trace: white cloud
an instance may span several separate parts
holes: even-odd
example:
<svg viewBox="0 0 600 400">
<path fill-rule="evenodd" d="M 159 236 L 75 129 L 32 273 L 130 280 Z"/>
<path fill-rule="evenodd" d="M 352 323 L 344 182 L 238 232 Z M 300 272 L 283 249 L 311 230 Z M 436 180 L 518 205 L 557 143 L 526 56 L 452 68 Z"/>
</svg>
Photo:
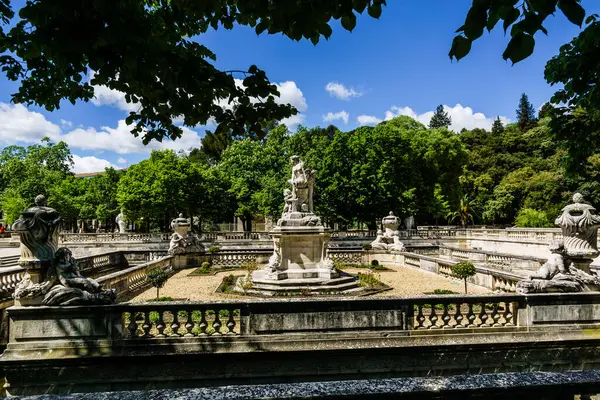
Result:
<svg viewBox="0 0 600 400">
<path fill-rule="evenodd" d="M 342 84 L 338 82 L 333 82 L 326 83 L 325 89 L 330 95 L 342 100 L 349 100 L 350 98 L 362 96 L 363 93 L 357 91 L 352 88 L 347 88 Z"/>
<path fill-rule="evenodd" d="M 174 141 L 166 139 L 161 142 L 153 141 L 144 147 L 141 137 L 134 137 L 131 133 L 133 126 L 126 124 L 125 120 L 120 120 L 114 128 L 105 126 L 98 129 L 91 127 L 84 128 L 80 127 L 65 132 L 57 125 L 47 120 L 42 114 L 27 110 L 23 105 L 11 105 L 4 103 L 0 103 L 0 142 L 15 144 L 15 142 L 34 143 L 47 136 L 56 141 L 64 141 L 72 148 L 101 151 L 113 151 L 120 154 L 137 153 L 148 153 L 154 149 L 172 149 L 176 151 L 189 149 L 191 147 L 198 147 L 200 143 L 200 138 L 196 132 L 186 127 L 182 127 L 183 133 L 182 137 Z"/>
<path fill-rule="evenodd" d="M 294 81 L 287 81 L 276 84 L 278 90 L 281 96 L 274 101 L 279 104 L 290 104 L 301 112 L 305 112 L 308 108 L 306 100 L 301 90 L 299 89 Z"/>
<path fill-rule="evenodd" d="M 448 113 L 452 120 L 452 123 L 449 128 L 457 133 L 464 128 L 469 130 L 479 128 L 490 130 L 496 117 L 487 117 L 482 113 L 474 113 L 472 107 L 464 107 L 460 104 L 456 104 L 453 108 L 444 104 L 444 111 Z M 409 107 L 392 106 L 389 110 L 385 112 L 385 121 L 402 115 L 406 115 L 427 126 L 435 112 L 433 111 L 428 111 L 419 115 Z M 373 116 L 360 116 L 358 120 L 359 124 L 364 125 L 376 123 L 381 121 Z M 500 119 L 505 125 L 511 121 L 504 116 L 500 116 Z"/>
<path fill-rule="evenodd" d="M 74 165 L 72 169 L 73 173 L 80 173 L 97 172 L 104 171 L 104 169 L 110 167 L 117 169 L 119 168 L 114 165 L 107 160 L 98 158 L 93 156 L 85 156 L 83 157 L 73 154 L 73 159 Z"/>
<path fill-rule="evenodd" d="M 11 144 L 18 142 L 25 142 L 30 143 L 39 141 L 43 137 L 47 136 L 53 139 L 57 137 L 61 131 L 60 127 L 46 120 L 42 114 L 33 111 L 29 111 L 27 108 L 20 104 L 13 105 L 5 103 L 0 103 L 0 142 Z"/>
<path fill-rule="evenodd" d="M 68 127 L 72 127 L 73 123 L 72 122 L 67 120 L 61 119 L 60 122 L 62 126 Z"/>
<path fill-rule="evenodd" d="M 350 114 L 345 111 L 341 111 L 336 113 L 329 112 L 325 115 L 323 117 L 323 121 L 326 122 L 331 122 L 337 120 L 343 120 L 345 125 L 346 124 L 347 124 L 349 119 L 349 115 Z"/>
<path fill-rule="evenodd" d="M 93 85 L 94 89 L 94 98 L 91 100 L 93 104 L 97 106 L 101 106 L 106 105 L 115 107 L 128 112 L 133 111 L 138 111 L 141 105 L 138 103 L 128 103 L 125 98 L 125 93 L 117 90 L 108 88 L 107 86 L 101 85 Z"/>
<path fill-rule="evenodd" d="M 120 164 L 125 164 L 127 163 L 127 159 L 123 158 L 124 157 L 120 157 L 117 159 L 117 163 Z"/>
<path fill-rule="evenodd" d="M 182 127 L 183 133 L 182 137 L 174 141 L 165 139 L 161 142 L 155 141 L 151 141 L 148 145 L 144 146 L 140 137 L 135 137 L 130 133 L 134 125 L 127 125 L 125 120 L 120 120 L 115 128 L 104 126 L 98 130 L 92 127 L 85 129 L 78 128 L 67 133 L 61 136 L 61 140 L 65 141 L 72 147 L 89 150 L 106 150 L 113 151 L 120 154 L 139 153 L 147 153 L 154 149 L 172 149 L 176 151 L 189 149 L 191 147 L 198 147 L 200 143 L 200 138 L 197 133 L 186 127 Z"/>
<path fill-rule="evenodd" d="M 379 123 L 383 121 L 382 120 L 374 116 L 368 115 L 361 115 L 357 117 L 357 121 L 359 125 L 363 126 L 364 125 L 374 125 Z"/>
</svg>

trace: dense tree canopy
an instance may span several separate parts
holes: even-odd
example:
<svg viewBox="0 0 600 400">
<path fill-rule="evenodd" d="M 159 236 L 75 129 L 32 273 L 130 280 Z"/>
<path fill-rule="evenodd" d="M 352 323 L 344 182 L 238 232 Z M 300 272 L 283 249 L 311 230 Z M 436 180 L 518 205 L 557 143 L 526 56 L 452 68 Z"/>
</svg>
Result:
<svg viewBox="0 0 600 400">
<path fill-rule="evenodd" d="M 206 1 L 161 0 L 157 1 L 135 0 L 80 2 L 64 2 L 52 0 L 27 1 L 18 13 L 16 24 L 6 31 L 6 25 L 13 23 L 14 11 L 8 1 L 0 1 L 0 19 L 4 26 L 0 32 L 0 65 L 8 78 L 20 82 L 20 88 L 11 96 L 14 102 L 43 106 L 50 111 L 58 109 L 61 99 L 90 101 L 94 94 L 93 85 L 102 85 L 125 93 L 127 101 L 140 106 L 129 114 L 127 121 L 136 124 L 133 134 L 142 134 L 144 142 L 156 139 L 181 137 L 182 130 L 172 122 L 181 116 L 188 127 L 216 121 L 215 133 L 252 134 L 262 131 L 269 122 L 291 116 L 297 112 L 292 106 L 277 104 L 275 100 L 279 93 L 263 71 L 254 65 L 239 71 L 220 70 L 215 67 L 216 55 L 194 39 L 211 29 L 232 29 L 235 24 L 253 27 L 256 33 L 282 34 L 294 40 L 309 39 L 315 44 L 332 34 L 335 20 L 339 20 L 344 29 L 353 30 L 356 24 L 356 13 L 367 12 L 372 18 L 379 18 L 386 0 L 359 0 L 338 2 L 296 1 L 228 0 Z"/>
<path fill-rule="evenodd" d="M 258 33 L 282 34 L 293 40 L 307 39 L 316 44 L 323 38 L 329 38 L 338 19 L 344 29 L 351 31 L 355 28 L 358 14 L 365 13 L 378 19 L 387 0 L 319 1 L 315 0 L 303 1 L 222 0 L 191 2 L 180 0 L 138 0 L 79 2 L 63 2 L 52 0 L 26 1 L 17 14 L 8 0 L 1 0 L 0 6 L 0 66 L 8 79 L 19 82 L 18 91 L 12 94 L 12 102 L 43 106 L 50 111 L 59 108 L 61 100 L 88 101 L 94 97 L 94 85 L 102 85 L 125 93 L 126 101 L 140 106 L 126 120 L 135 125 L 132 133 L 143 136 L 145 144 L 153 139 L 179 138 L 183 130 L 173 122 L 182 119 L 185 125 L 194 126 L 212 121 L 216 123 L 215 131 L 207 135 L 206 148 L 212 148 L 210 157 L 215 161 L 233 136 L 263 136 L 273 122 L 297 113 L 293 106 L 276 103 L 277 87 L 268 80 L 265 72 L 255 65 L 237 70 L 220 70 L 215 66 L 216 55 L 196 39 L 211 29 L 232 29 L 235 25 L 250 26 Z M 564 87 L 554 96 L 553 101 L 591 109 L 600 109 L 600 96 L 597 92 L 600 38 L 597 17 L 592 15 L 587 18 L 579 0 L 475 0 L 451 45 L 449 56 L 460 60 L 469 53 L 473 42 L 502 22 L 503 30 L 512 36 L 502 56 L 516 64 L 533 53 L 536 32 L 548 33 L 544 25 L 547 17 L 559 11 L 576 25 L 588 24 L 585 30 L 547 64 L 546 78 L 550 84 L 563 83 Z"/>
</svg>

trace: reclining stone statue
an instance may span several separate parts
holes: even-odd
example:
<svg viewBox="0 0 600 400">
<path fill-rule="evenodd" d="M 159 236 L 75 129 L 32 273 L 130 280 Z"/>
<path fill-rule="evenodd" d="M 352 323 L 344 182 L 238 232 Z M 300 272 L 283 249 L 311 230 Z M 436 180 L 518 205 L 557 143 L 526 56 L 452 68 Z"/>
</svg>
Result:
<svg viewBox="0 0 600 400">
<path fill-rule="evenodd" d="M 516 288 L 517 293 L 540 293 L 563 292 L 573 292 L 596 291 L 600 288 L 600 279 L 576 268 L 572 262 L 567 258 L 564 243 L 561 241 L 550 244 L 550 248 L 551 254 L 546 263 L 543 264 L 538 271 L 530 275 L 528 279 L 518 282 Z"/>
<path fill-rule="evenodd" d="M 41 304 L 49 306 L 60 305 L 64 306 L 71 305 L 96 304 L 97 305 L 114 303 L 116 299 L 116 293 L 114 289 L 108 290 L 103 290 L 98 282 L 90 278 L 83 277 L 76 262 L 73 258 L 70 250 L 66 248 L 60 248 L 56 251 L 54 262 L 46 274 L 46 280 L 40 283 L 36 284 L 29 282 L 16 288 L 13 298 L 22 300 L 31 297 L 44 296 Z M 25 276 L 23 280 L 29 280 L 29 276 Z"/>
</svg>

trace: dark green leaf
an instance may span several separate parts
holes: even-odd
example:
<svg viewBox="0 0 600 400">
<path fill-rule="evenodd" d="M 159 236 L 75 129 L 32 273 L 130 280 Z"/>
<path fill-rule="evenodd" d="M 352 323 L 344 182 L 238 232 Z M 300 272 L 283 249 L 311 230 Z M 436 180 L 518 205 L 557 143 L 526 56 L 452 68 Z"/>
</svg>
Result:
<svg viewBox="0 0 600 400">
<path fill-rule="evenodd" d="M 512 37 L 503 55 L 503 59 L 510 59 L 514 65 L 515 63 L 519 62 L 528 57 L 532 54 L 535 44 L 534 37 L 526 33 L 520 32 Z"/>
<path fill-rule="evenodd" d="M 368 7 L 368 14 L 372 17 L 377 19 L 380 18 L 382 11 L 382 5 L 376 2 L 374 3 Z"/>
<path fill-rule="evenodd" d="M 458 60 L 464 57 L 470 52 L 472 41 L 467 38 L 463 36 L 456 36 L 453 40 L 451 49 L 449 55 L 451 59 L 454 57 Z"/>
<path fill-rule="evenodd" d="M 356 16 L 352 13 L 351 13 L 343 16 L 342 15 L 341 22 L 342 26 L 348 31 L 352 31 L 356 25 Z"/>
<path fill-rule="evenodd" d="M 558 7 L 569 20 L 571 22 L 576 25 L 581 26 L 585 17 L 585 11 L 581 5 L 575 0 L 558 0 Z"/>
</svg>

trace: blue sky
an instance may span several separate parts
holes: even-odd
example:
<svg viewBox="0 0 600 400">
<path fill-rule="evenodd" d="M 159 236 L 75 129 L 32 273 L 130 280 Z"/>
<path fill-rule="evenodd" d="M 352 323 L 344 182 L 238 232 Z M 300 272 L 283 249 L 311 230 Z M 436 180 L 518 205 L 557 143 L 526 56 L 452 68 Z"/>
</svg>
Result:
<svg viewBox="0 0 600 400">
<path fill-rule="evenodd" d="M 487 127 L 497 115 L 506 120 L 513 120 L 520 93 L 527 93 L 531 102 L 538 108 L 555 92 L 544 80 L 543 73 L 545 62 L 558 52 L 560 46 L 573 38 L 580 30 L 559 13 L 547 21 L 548 36 L 536 34 L 536 48 L 533 56 L 514 66 L 500 57 L 508 41 L 500 25 L 476 42 L 469 56 L 459 62 L 451 62 L 447 55 L 455 31 L 463 22 L 471 0 L 432 0 L 410 1 L 390 0 L 379 20 L 360 15 L 354 32 L 344 31 L 336 20 L 332 37 L 314 47 L 309 41 L 295 42 L 283 36 L 255 35 L 251 29 L 240 27 L 208 33 L 198 39 L 217 55 L 217 66 L 226 69 L 245 69 L 254 64 L 265 70 L 272 82 L 279 84 L 283 101 L 291 102 L 302 112 L 288 123 L 295 129 L 297 123 L 307 126 L 334 124 L 344 131 L 401 114 L 411 115 L 426 124 L 437 104 L 444 104 L 453 118 L 453 129 Z M 17 86 L 0 76 L 0 145 L 30 144 L 47 135 L 68 142 L 75 157 L 77 172 L 95 171 L 109 165 L 124 167 L 147 157 L 151 148 L 185 149 L 200 144 L 203 127 L 187 129 L 181 141 L 154 143 L 148 148 L 132 138 L 125 123 L 127 105 L 119 93 L 100 88 L 93 103 L 63 104 L 59 111 L 48 113 L 35 107 L 26 108 L 10 104 L 10 96 Z M 585 0 L 581 3 L 589 13 L 600 13 L 600 4 L 593 0 Z"/>
</svg>

